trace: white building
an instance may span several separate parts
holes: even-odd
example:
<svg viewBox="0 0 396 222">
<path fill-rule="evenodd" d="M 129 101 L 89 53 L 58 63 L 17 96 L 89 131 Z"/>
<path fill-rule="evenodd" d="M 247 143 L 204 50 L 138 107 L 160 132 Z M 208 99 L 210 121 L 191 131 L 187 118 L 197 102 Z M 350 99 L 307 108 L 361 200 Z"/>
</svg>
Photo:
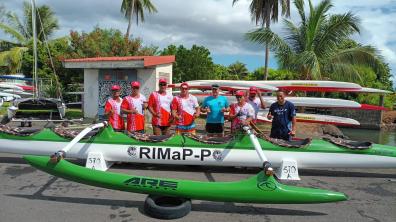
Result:
<svg viewBox="0 0 396 222">
<path fill-rule="evenodd" d="M 161 78 L 166 78 L 168 83 L 172 83 L 172 64 L 175 60 L 175 56 L 131 56 L 127 57 L 103 57 L 93 58 L 71 59 L 67 59 L 63 61 L 64 68 L 79 69 L 84 69 L 84 85 L 83 106 L 84 117 L 91 118 L 96 118 L 103 115 L 105 102 L 111 95 L 111 86 L 117 84 L 121 86 L 121 95 L 124 96 L 130 94 L 131 90 L 130 82 L 135 81 L 139 81 L 141 85 L 140 91 L 148 98 L 150 93 L 158 89 L 158 80 Z"/>
</svg>

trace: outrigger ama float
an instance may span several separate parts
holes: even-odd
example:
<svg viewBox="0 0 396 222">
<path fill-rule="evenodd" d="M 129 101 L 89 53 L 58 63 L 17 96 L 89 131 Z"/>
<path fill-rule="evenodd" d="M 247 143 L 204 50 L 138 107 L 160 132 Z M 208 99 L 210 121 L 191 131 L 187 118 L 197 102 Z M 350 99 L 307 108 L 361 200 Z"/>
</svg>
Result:
<svg viewBox="0 0 396 222">
<path fill-rule="evenodd" d="M 87 133 L 95 128 L 104 126 L 104 124 L 98 124 L 82 132 L 72 141 L 62 149 L 51 156 L 24 156 L 24 159 L 33 166 L 50 174 L 73 181 L 94 186 L 123 191 L 138 193 L 150 194 L 145 203 L 145 209 L 148 214 L 152 216 L 164 219 L 172 219 L 184 216 L 191 210 L 191 199 L 228 202 L 255 203 L 294 204 L 319 203 L 343 201 L 347 199 L 346 195 L 342 193 L 318 189 L 306 188 L 284 185 L 276 181 L 273 175 L 273 171 L 269 162 L 262 149 L 258 149 L 259 145 L 258 140 L 247 126 L 245 129 L 256 149 L 256 154 L 261 160 L 263 171 L 254 176 L 244 180 L 233 182 L 203 182 L 187 180 L 166 179 L 135 176 L 123 174 L 107 172 L 81 167 L 71 163 L 63 159 L 75 142 L 80 139 Z M 158 207 L 163 201 L 155 201 L 159 198 L 166 200 L 179 198 L 182 203 L 174 208 L 168 206 L 174 202 L 167 203 L 165 207 Z"/>
<path fill-rule="evenodd" d="M 396 167 L 396 148 L 391 146 L 350 141 L 330 137 L 323 139 L 308 139 L 289 142 L 263 137 L 258 139 L 252 132 L 234 135 L 224 138 L 206 138 L 198 136 L 186 135 L 163 136 L 131 135 L 113 131 L 111 127 L 100 123 L 87 128 L 77 134 L 73 134 L 61 128 L 45 129 L 37 132 L 20 130 L 4 126 L 0 127 L 0 152 L 13 153 L 27 155 L 49 155 L 56 152 L 60 155 L 64 152 L 57 152 L 67 146 L 67 157 L 73 158 L 86 159 L 86 166 L 90 168 L 94 167 L 99 170 L 106 171 L 112 162 L 122 162 L 162 164 L 199 165 L 232 166 L 261 167 L 263 162 L 257 155 L 255 149 L 263 151 L 274 168 L 277 168 L 277 176 L 282 179 L 298 179 L 298 168 L 389 168 Z"/>
</svg>

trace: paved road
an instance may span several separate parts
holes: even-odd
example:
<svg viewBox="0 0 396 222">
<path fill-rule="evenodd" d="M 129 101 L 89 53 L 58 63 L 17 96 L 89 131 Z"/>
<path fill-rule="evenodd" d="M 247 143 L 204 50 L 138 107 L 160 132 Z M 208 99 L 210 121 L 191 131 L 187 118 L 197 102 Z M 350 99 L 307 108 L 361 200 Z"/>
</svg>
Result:
<svg viewBox="0 0 396 222">
<path fill-rule="evenodd" d="M 18 221 L 40 222 L 47 221 L 79 221 L 84 222 L 115 221 L 155 221 L 141 212 L 145 195 L 127 193 L 88 186 L 57 178 L 37 170 L 24 163 L 22 159 L 16 155 L 0 154 L 0 222 Z M 344 192 L 350 197 L 349 201 L 337 203 L 310 205 L 275 205 L 223 203 L 203 201 L 193 201 L 193 211 L 185 217 L 175 221 L 212 221 L 216 222 L 227 221 L 302 221 L 306 222 L 329 221 L 396 221 L 396 169 L 374 170 L 346 170 L 342 169 L 330 170 L 313 169 L 301 171 L 302 181 L 292 183 L 296 185 L 321 188 Z M 143 175 L 213 181 L 230 181 L 245 178 L 256 173 L 256 169 L 215 168 L 182 166 L 176 167 L 121 164 L 113 167 L 111 171 Z"/>
</svg>

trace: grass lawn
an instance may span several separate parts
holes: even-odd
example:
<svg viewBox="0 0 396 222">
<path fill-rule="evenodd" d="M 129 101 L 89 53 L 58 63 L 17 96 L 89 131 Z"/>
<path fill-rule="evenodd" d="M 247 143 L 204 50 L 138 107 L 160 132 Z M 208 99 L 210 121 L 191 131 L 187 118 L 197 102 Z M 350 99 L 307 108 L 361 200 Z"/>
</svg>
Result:
<svg viewBox="0 0 396 222">
<path fill-rule="evenodd" d="M 17 115 L 29 116 L 30 117 L 35 117 L 49 114 L 49 110 L 18 110 Z M 73 108 L 74 109 L 67 109 L 66 111 L 65 118 L 71 119 L 82 118 L 83 116 L 82 110 Z M 0 109 L 0 115 L 7 115 L 7 108 L 12 105 L 11 104 L 10 102 L 4 102 L 2 107 Z M 54 110 L 54 112 L 57 112 L 57 110 Z"/>
<path fill-rule="evenodd" d="M 12 104 L 9 102 L 4 102 L 1 108 L 0 109 L 0 115 L 7 115 L 7 108 Z"/>
</svg>

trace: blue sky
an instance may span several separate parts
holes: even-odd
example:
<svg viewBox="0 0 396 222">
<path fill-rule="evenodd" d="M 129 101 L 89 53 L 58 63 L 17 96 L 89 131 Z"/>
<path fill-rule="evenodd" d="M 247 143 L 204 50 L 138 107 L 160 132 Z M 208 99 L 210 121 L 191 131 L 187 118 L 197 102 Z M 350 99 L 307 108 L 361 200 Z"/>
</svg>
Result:
<svg viewBox="0 0 396 222">
<path fill-rule="evenodd" d="M 159 12 L 152 15 L 146 15 L 146 22 L 132 28 L 133 37 L 141 37 L 146 45 L 155 45 L 163 48 L 170 44 L 190 46 L 194 44 L 202 45 L 210 49 L 213 58 L 216 63 L 227 65 L 236 61 L 240 61 L 248 65 L 249 71 L 264 65 L 264 48 L 248 42 L 243 38 L 243 34 L 257 27 L 251 22 L 248 10 L 250 0 L 241 0 L 232 8 L 232 0 L 195 0 L 191 1 L 181 0 L 152 0 Z M 378 48 L 385 59 L 390 65 L 395 76 L 396 70 L 396 10 L 396 0 L 383 0 L 379 1 L 369 0 L 333 0 L 334 7 L 331 13 L 344 13 L 350 10 L 361 18 L 361 33 L 353 38 L 364 44 L 369 44 Z M 53 8 L 59 20 L 60 28 L 52 37 L 66 36 L 71 30 L 90 32 L 96 25 L 103 28 L 115 28 L 126 32 L 127 22 L 120 12 L 121 0 L 70 0 L 66 1 L 36 0 L 38 5 L 47 4 Z M 4 5 L 7 9 L 21 14 L 23 0 L 1 0 L 0 5 Z M 282 34 L 282 22 L 272 25 L 272 29 L 277 33 Z M 297 11 L 292 6 L 291 19 L 297 21 Z M 276 69 L 276 61 L 271 56 L 270 66 Z M 0 39 L 7 38 L 5 34 L 0 31 Z M 320 0 L 313 0 L 314 5 Z"/>
</svg>

